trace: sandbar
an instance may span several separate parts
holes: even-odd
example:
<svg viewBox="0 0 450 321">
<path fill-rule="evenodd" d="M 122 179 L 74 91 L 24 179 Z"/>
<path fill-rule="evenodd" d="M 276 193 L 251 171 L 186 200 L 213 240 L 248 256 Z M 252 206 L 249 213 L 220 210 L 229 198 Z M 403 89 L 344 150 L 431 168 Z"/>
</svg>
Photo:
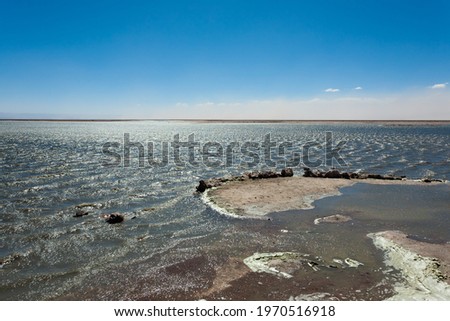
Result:
<svg viewBox="0 0 450 321">
<path fill-rule="evenodd" d="M 230 213 L 241 216 L 263 216 L 270 213 L 295 209 L 305 209 L 312 208 L 312 203 L 321 198 L 340 194 L 339 188 L 352 185 L 354 181 L 342 179 L 322 179 L 299 177 L 288 177 L 284 178 L 275 178 L 259 180 L 231 181 L 219 187 L 207 191 L 207 197 L 212 203 Z"/>
<path fill-rule="evenodd" d="M 204 194 L 204 200 L 212 207 L 219 212 L 239 217 L 260 217 L 272 213 L 290 210 L 309 209 L 313 208 L 313 202 L 319 199 L 331 196 L 340 195 L 339 189 L 357 183 L 389 185 L 395 184 L 410 185 L 421 185 L 425 186 L 434 185 L 440 183 L 424 183 L 419 181 L 405 180 L 396 180 L 392 181 L 388 180 L 368 179 L 337 179 L 302 177 L 295 176 L 293 177 L 283 177 L 253 180 L 249 179 L 240 181 L 229 181 L 220 186 L 207 190 Z"/>
</svg>

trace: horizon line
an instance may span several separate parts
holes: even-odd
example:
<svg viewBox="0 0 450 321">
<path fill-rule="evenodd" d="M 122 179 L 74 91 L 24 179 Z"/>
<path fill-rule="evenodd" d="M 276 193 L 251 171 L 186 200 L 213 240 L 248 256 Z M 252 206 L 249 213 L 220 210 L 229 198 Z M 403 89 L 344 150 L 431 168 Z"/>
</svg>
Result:
<svg viewBox="0 0 450 321">
<path fill-rule="evenodd" d="M 443 120 L 431 119 L 419 119 L 421 120 L 413 119 L 410 120 L 406 119 L 222 119 L 182 118 L 108 118 L 66 118 L 0 118 L 0 121 L 24 121 L 37 122 L 41 121 L 54 122 L 118 122 L 145 121 L 175 121 L 198 122 L 244 122 L 258 122 L 262 123 L 267 122 L 337 122 L 411 122 L 418 123 L 422 122 L 445 123 L 450 123 L 450 119 Z"/>
</svg>

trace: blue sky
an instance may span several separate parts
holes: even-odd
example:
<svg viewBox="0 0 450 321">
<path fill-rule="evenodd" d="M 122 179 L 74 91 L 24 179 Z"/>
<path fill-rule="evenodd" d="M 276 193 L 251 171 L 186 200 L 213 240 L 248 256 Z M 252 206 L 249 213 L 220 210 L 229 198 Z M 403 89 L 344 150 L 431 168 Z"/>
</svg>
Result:
<svg viewBox="0 0 450 321">
<path fill-rule="evenodd" d="M 240 118 L 319 119 L 450 119 L 450 1 L 176 1 L 0 1 L 0 118 L 12 115 L 95 118 Z"/>
</svg>

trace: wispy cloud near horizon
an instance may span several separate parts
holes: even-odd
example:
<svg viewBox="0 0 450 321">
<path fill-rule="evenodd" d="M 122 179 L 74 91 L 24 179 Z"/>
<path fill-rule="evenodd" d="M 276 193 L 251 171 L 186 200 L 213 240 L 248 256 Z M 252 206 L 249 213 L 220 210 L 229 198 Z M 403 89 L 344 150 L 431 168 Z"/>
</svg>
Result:
<svg viewBox="0 0 450 321">
<path fill-rule="evenodd" d="M 328 88 L 324 90 L 324 92 L 331 93 L 339 92 L 340 90 L 341 89 L 333 88 Z"/>
<path fill-rule="evenodd" d="M 25 113 L 0 113 L 0 119 L 10 118 L 55 119 L 236 119 L 246 119 L 303 120 L 450 120 L 450 90 L 430 90 L 425 89 L 413 92 L 410 91 L 396 94 L 373 95 L 349 94 L 336 96 L 332 95 L 324 95 L 306 98 L 267 98 L 263 99 L 219 101 L 214 100 L 196 101 L 183 100 L 169 105 L 155 107 L 150 105 L 133 109 L 124 107 L 119 104 L 111 108 L 108 113 L 103 114 L 87 112 L 78 114 Z"/>
<path fill-rule="evenodd" d="M 435 84 L 430 87 L 432 89 L 445 89 L 447 87 L 448 83 L 448 82 L 444 83 L 441 83 Z"/>
<path fill-rule="evenodd" d="M 193 108 L 187 109 L 174 106 L 168 107 L 163 111 L 149 115 L 148 118 L 227 119 L 272 119 L 276 120 L 291 119 L 318 120 L 450 120 L 450 111 L 448 107 L 450 103 L 450 92 L 437 92 L 424 91 L 415 93 L 407 92 L 394 95 L 362 96 L 321 97 L 306 99 L 276 99 L 224 102 L 210 102 L 206 104 L 190 104 Z"/>
</svg>

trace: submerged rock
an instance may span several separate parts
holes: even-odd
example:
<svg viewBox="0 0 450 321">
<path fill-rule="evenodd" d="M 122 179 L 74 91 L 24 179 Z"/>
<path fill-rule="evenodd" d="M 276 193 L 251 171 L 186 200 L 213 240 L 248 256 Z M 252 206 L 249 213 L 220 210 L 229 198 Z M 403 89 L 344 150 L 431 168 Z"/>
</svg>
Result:
<svg viewBox="0 0 450 321">
<path fill-rule="evenodd" d="M 344 264 L 344 262 L 340 259 L 334 258 L 332 261 L 335 263 L 339 264 L 343 266 Z"/>
<path fill-rule="evenodd" d="M 335 269 L 339 267 L 335 266 L 326 265 L 319 257 L 313 257 L 308 254 L 304 254 L 292 252 L 275 252 L 273 253 L 255 253 L 251 256 L 244 259 L 244 263 L 254 272 L 261 273 L 263 272 L 285 278 L 289 278 L 294 277 L 290 274 L 300 269 L 308 271 L 318 272 L 321 268 L 330 269 Z"/>
<path fill-rule="evenodd" d="M 77 209 L 87 208 L 86 207 L 94 208 L 98 209 L 102 207 L 102 204 L 100 203 L 82 203 L 76 206 Z"/>
<path fill-rule="evenodd" d="M 360 266 L 363 266 L 364 264 L 360 262 L 350 258 L 346 258 L 344 261 L 349 267 L 356 268 Z"/>
<path fill-rule="evenodd" d="M 350 221 L 353 219 L 349 216 L 339 214 L 335 214 L 335 215 L 328 216 L 326 217 L 318 218 L 314 220 L 314 224 L 319 225 L 317 224 L 324 223 L 341 223 Z"/>
<path fill-rule="evenodd" d="M 77 210 L 75 214 L 74 213 L 73 217 L 81 217 L 89 214 L 89 212 L 85 210 Z"/>
<path fill-rule="evenodd" d="M 0 268 L 3 268 L 4 266 L 9 264 L 16 260 L 20 259 L 21 255 L 17 253 L 13 253 L 13 254 L 7 256 L 3 258 L 0 258 Z"/>
<path fill-rule="evenodd" d="M 256 253 L 251 256 L 244 259 L 244 263 L 254 272 L 262 273 L 261 272 L 267 273 L 286 278 L 292 278 L 292 275 L 288 273 L 280 271 L 276 268 L 270 265 L 271 261 L 275 259 L 285 260 L 288 258 L 296 257 L 298 254 L 291 252 L 276 252 L 274 253 Z"/>
<path fill-rule="evenodd" d="M 297 296 L 290 296 L 289 301 L 339 301 L 339 298 L 333 296 L 329 293 L 317 292 L 318 293 L 302 294 L 301 294 Z"/>
<path fill-rule="evenodd" d="M 107 223 L 112 224 L 120 223 L 124 221 L 124 216 L 121 214 L 117 213 L 113 213 L 111 214 L 107 214 L 103 215 L 103 217 Z"/>
</svg>

